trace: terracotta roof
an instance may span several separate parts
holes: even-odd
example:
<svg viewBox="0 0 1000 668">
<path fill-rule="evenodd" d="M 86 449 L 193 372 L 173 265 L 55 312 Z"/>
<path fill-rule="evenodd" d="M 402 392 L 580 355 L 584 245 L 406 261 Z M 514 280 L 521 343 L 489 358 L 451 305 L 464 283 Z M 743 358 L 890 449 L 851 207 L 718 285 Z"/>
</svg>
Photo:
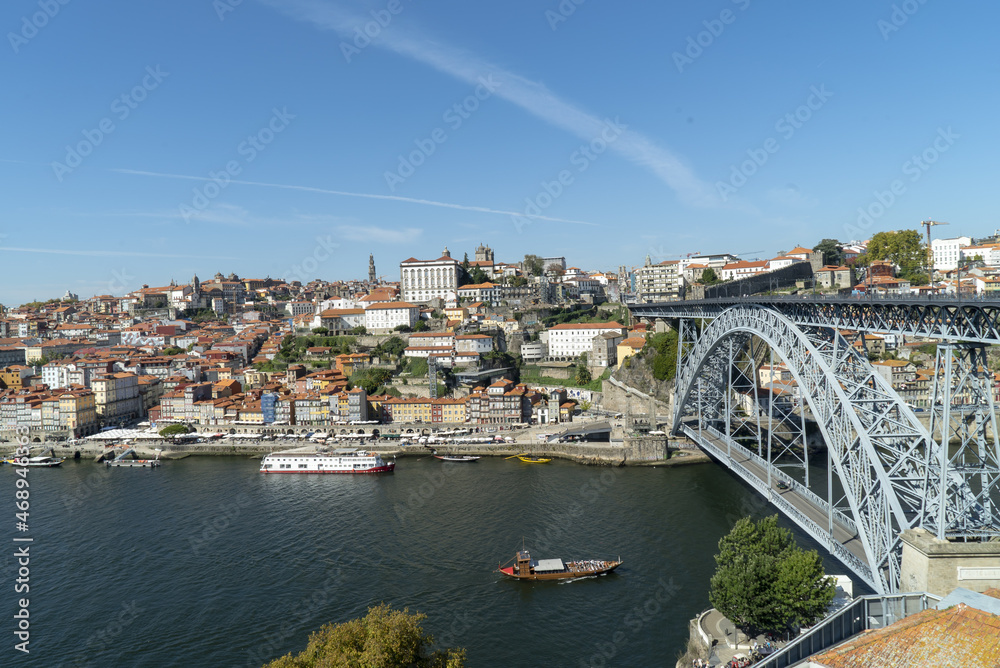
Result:
<svg viewBox="0 0 1000 668">
<path fill-rule="evenodd" d="M 366 307 L 366 310 L 385 310 L 394 309 L 417 308 L 419 307 L 407 302 L 382 302 L 380 303 L 371 304 Z"/>
<path fill-rule="evenodd" d="M 616 329 L 623 328 L 623 325 L 613 321 L 612 322 L 600 323 L 569 323 L 557 325 L 549 328 L 549 331 L 554 330 L 592 329 Z"/>
<path fill-rule="evenodd" d="M 943 610 L 930 609 L 913 615 L 890 626 L 863 634 L 827 652 L 809 658 L 816 665 L 828 668 L 908 668 L 918 666 L 933 666 L 937 668 L 964 668 L 968 666 L 1000 666 L 1000 617 L 962 604 Z"/>
</svg>

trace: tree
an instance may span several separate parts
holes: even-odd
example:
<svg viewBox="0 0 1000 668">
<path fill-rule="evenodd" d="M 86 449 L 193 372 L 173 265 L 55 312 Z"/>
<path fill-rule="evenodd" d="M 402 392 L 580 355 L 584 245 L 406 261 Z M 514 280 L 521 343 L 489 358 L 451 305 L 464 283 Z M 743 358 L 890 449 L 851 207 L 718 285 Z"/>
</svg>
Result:
<svg viewBox="0 0 1000 668">
<path fill-rule="evenodd" d="M 927 259 L 926 247 L 921 242 L 920 232 L 913 230 L 901 230 L 899 231 L 889 231 L 876 233 L 868 243 L 866 255 L 869 263 L 874 260 L 887 261 L 900 267 L 900 274 L 904 279 L 926 267 Z"/>
<path fill-rule="evenodd" d="M 400 324 L 394 328 L 394 331 L 407 333 L 406 332 L 411 332 L 411 327 L 408 325 L 404 324 Z"/>
<path fill-rule="evenodd" d="M 538 276 L 542 275 L 544 269 L 544 265 L 542 260 L 539 256 L 531 254 L 526 254 L 522 263 L 522 270 L 527 273 L 533 276 Z"/>
<path fill-rule="evenodd" d="M 414 332 L 422 332 L 427 330 L 428 328 L 425 322 L 419 321 L 414 324 L 413 328 L 412 328 Z"/>
<path fill-rule="evenodd" d="M 340 624 L 326 624 L 318 632 L 311 634 L 306 649 L 297 655 L 288 654 L 268 664 L 263 668 L 351 668 L 363 666 L 367 668 L 463 668 L 465 664 L 465 650 L 450 648 L 434 651 L 429 649 L 434 643 L 433 637 L 424 633 L 421 624 L 427 616 L 420 613 L 410 613 L 408 609 L 394 610 L 384 603 L 369 609 L 365 617 Z"/>
<path fill-rule="evenodd" d="M 159 431 L 159 436 L 166 438 L 176 435 L 189 433 L 189 428 L 183 424 L 172 424 Z"/>
<path fill-rule="evenodd" d="M 713 268 L 710 267 L 703 270 L 700 278 L 695 282 L 699 284 L 709 286 L 721 282 Z"/>
<path fill-rule="evenodd" d="M 350 333 L 354 335 L 364 335 L 368 332 L 365 326 L 358 326 L 351 329 Z"/>
<path fill-rule="evenodd" d="M 171 346 L 163 349 L 162 354 L 166 356 L 172 356 L 180 354 L 185 351 L 180 348 L 175 346 Z"/>
<path fill-rule="evenodd" d="M 821 559 L 815 550 L 807 551 L 797 547 L 789 530 L 778 527 L 776 515 L 754 522 L 748 517 L 738 521 L 728 535 L 719 540 L 719 553 L 715 557 L 717 569 L 711 580 L 710 603 L 749 636 L 765 631 L 780 632 L 813 623 L 824 614 L 835 593 L 834 579 L 824 576 Z"/>
<path fill-rule="evenodd" d="M 328 333 L 329 332 L 328 328 L 324 327 L 317 327 L 310 330 L 315 334 L 324 335 Z"/>
<path fill-rule="evenodd" d="M 584 366 L 580 366 L 582 367 L 578 367 L 574 378 L 574 382 L 579 386 L 585 385 L 591 382 L 592 376 L 588 369 Z"/>
<path fill-rule="evenodd" d="M 843 260 L 843 254 L 838 240 L 832 239 L 824 239 L 812 249 L 823 254 L 823 261 L 824 265 L 841 265 Z"/>
<path fill-rule="evenodd" d="M 407 344 L 399 337 L 394 336 L 378 344 L 374 351 L 376 355 L 380 357 L 389 356 L 397 357 L 403 354 Z"/>
</svg>

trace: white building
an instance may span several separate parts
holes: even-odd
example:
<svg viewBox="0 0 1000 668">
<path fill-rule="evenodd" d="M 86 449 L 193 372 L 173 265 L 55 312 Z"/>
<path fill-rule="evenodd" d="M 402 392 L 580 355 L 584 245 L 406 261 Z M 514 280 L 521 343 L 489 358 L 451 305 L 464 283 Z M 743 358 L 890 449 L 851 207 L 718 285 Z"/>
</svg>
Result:
<svg viewBox="0 0 1000 668">
<path fill-rule="evenodd" d="M 454 300 L 458 289 L 460 263 L 452 258 L 446 246 L 441 257 L 435 260 L 418 260 L 412 257 L 400 263 L 402 301 L 416 304 L 425 303 L 435 299 Z"/>
<path fill-rule="evenodd" d="M 932 239 L 931 246 L 933 253 L 934 271 L 940 271 L 953 270 L 957 268 L 959 262 L 962 258 L 962 248 L 971 245 L 971 238 L 965 236 L 947 239 Z"/>
<path fill-rule="evenodd" d="M 768 270 L 768 261 L 738 261 L 740 262 L 729 263 L 722 267 L 719 277 L 723 280 L 736 280 L 767 272 Z"/>
<path fill-rule="evenodd" d="M 401 324 L 411 328 L 419 319 L 419 307 L 413 304 L 404 301 L 402 302 L 388 302 L 369 305 L 365 310 L 365 326 L 370 333 L 387 333 L 392 331 Z"/>
<path fill-rule="evenodd" d="M 684 296 L 684 280 L 679 261 L 669 260 L 653 265 L 650 258 L 647 254 L 644 266 L 635 270 L 636 295 L 638 300 L 649 303 L 677 300 Z"/>
<path fill-rule="evenodd" d="M 492 337 L 482 334 L 472 334 L 470 335 L 460 335 L 455 337 L 455 350 L 458 352 L 464 352 L 484 354 L 493 351 L 493 341 Z"/>
<path fill-rule="evenodd" d="M 1000 244 L 985 244 L 983 245 L 967 246 L 962 248 L 962 259 L 967 260 L 971 260 L 974 258 L 981 257 L 986 267 L 995 267 L 1000 266 Z"/>
<path fill-rule="evenodd" d="M 624 335 L 627 329 L 616 321 L 606 323 L 573 323 L 557 325 L 547 330 L 549 356 L 553 358 L 574 358 L 591 351 L 594 338 L 609 332 L 616 332 Z"/>
</svg>

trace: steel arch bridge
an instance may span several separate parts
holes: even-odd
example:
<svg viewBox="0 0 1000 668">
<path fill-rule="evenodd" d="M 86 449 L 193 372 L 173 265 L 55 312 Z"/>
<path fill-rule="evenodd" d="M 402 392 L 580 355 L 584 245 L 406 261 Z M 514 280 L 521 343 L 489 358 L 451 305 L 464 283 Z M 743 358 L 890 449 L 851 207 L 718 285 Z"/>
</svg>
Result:
<svg viewBox="0 0 1000 668">
<path fill-rule="evenodd" d="M 701 320 L 691 319 L 691 307 L 680 302 L 674 311 L 664 307 L 658 316 L 678 319 L 678 357 L 673 430 L 686 435 L 753 486 L 878 593 L 898 591 L 902 551 L 901 532 L 919 526 L 944 539 L 979 539 L 1000 535 L 1000 514 L 995 507 L 1000 480 L 1000 453 L 992 435 L 998 433 L 983 342 L 940 343 L 936 363 L 944 378 L 935 382 L 930 427 L 923 425 L 913 410 L 868 362 L 867 356 L 829 324 L 800 320 L 768 304 L 741 302 L 698 314 Z M 810 479 L 810 450 L 816 439 L 807 428 L 808 413 L 826 447 L 826 481 Z M 778 359 L 795 381 L 785 388 L 775 379 Z"/>
</svg>

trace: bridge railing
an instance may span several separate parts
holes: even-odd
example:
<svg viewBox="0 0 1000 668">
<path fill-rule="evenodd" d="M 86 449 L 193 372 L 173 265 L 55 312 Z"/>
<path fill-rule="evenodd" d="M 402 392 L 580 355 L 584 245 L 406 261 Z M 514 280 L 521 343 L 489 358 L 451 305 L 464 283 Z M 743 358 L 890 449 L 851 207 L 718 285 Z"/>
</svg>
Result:
<svg viewBox="0 0 1000 668">
<path fill-rule="evenodd" d="M 828 510 L 828 502 L 803 484 L 786 474 L 776 467 L 772 467 L 772 476 L 784 482 L 794 491 L 809 500 L 822 509 Z M 711 427 L 706 427 L 702 429 L 711 430 L 719 438 L 730 443 L 733 448 L 763 468 L 768 466 L 766 460 L 757 454 L 721 432 Z M 834 520 L 844 528 L 856 534 L 858 530 L 855 521 L 838 509 L 833 509 Z"/>
<path fill-rule="evenodd" d="M 779 651 L 754 664 L 756 668 L 787 668 L 848 639 L 864 631 L 882 628 L 911 615 L 924 610 L 941 601 L 940 597 L 924 592 L 882 596 L 876 595 L 859 597 L 843 608 L 830 615 L 820 623 L 803 633 Z"/>
<path fill-rule="evenodd" d="M 703 426 L 700 439 L 697 430 L 688 425 L 684 425 L 683 429 L 691 439 L 723 461 L 745 481 L 763 495 L 805 532 L 826 548 L 858 577 L 875 590 L 878 586 L 878 580 L 870 565 L 855 555 L 829 533 L 828 529 L 819 525 L 781 495 L 773 493 L 767 484 L 741 464 L 729 457 L 724 449 L 710 440 L 710 437 L 726 443 L 727 437 L 715 428 Z M 728 438 L 731 446 L 763 465 L 763 460 Z M 828 504 L 817 496 L 820 509 L 826 510 Z"/>
</svg>

